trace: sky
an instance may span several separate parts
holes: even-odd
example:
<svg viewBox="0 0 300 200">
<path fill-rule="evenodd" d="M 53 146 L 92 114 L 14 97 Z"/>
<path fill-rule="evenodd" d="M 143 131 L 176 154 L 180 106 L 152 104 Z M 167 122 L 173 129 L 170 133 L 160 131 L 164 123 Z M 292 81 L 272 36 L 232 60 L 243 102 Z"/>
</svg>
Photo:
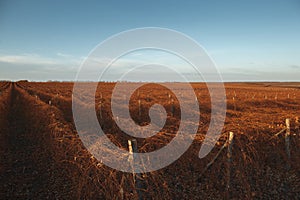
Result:
<svg viewBox="0 0 300 200">
<path fill-rule="evenodd" d="M 172 29 L 187 35 L 204 47 L 208 54 L 215 63 L 222 76 L 224 81 L 299 81 L 300 67 L 300 0 L 252 0 L 202 1 L 198 0 L 182 1 L 171 0 L 159 1 L 134 0 L 130 1 L 66 1 L 22 0 L 18 1 L 0 0 L 0 80 L 15 80 L 26 79 L 34 81 L 61 80 L 74 81 L 80 66 L 96 46 L 111 36 L 130 29 L 146 27 L 158 27 Z M 141 51 L 138 58 L 131 55 L 125 56 L 118 61 L 119 75 L 123 74 L 122 67 L 131 66 L 151 59 L 176 66 L 181 74 L 190 74 L 185 63 L 174 57 L 161 52 Z M 107 75 L 107 79 L 116 80 L 118 76 L 111 76 Z M 154 74 L 163 72 L 153 70 Z"/>
</svg>

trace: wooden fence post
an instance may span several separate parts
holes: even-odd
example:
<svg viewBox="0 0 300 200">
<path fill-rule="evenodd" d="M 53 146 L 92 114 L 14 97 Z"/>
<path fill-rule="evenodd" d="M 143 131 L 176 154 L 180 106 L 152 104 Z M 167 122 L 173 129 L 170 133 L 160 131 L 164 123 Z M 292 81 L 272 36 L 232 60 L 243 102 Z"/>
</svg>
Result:
<svg viewBox="0 0 300 200">
<path fill-rule="evenodd" d="M 99 114 L 101 120 L 102 118 L 102 102 L 100 102 L 99 109 Z"/>
<path fill-rule="evenodd" d="M 143 177 L 141 173 L 134 173 L 135 164 L 135 160 L 134 153 L 138 153 L 137 142 L 137 140 L 135 139 L 130 139 L 132 140 L 128 140 L 129 151 L 132 156 L 130 160 L 131 160 L 132 163 L 131 163 L 133 170 L 133 176 L 135 187 L 136 192 L 138 196 L 138 200 L 142 200 L 144 199 L 142 190 L 143 188 Z"/>
<path fill-rule="evenodd" d="M 231 132 L 229 134 L 228 144 L 227 159 L 227 166 L 228 164 L 227 169 L 227 179 L 226 190 L 228 199 L 230 198 L 229 189 L 230 189 L 231 177 L 231 171 L 232 155 L 232 150 L 234 134 L 235 133 Z"/>
<path fill-rule="evenodd" d="M 235 112 L 236 110 L 236 104 L 235 97 L 233 97 L 234 110 Z"/>
<path fill-rule="evenodd" d="M 174 99 L 172 98 L 171 102 L 172 102 L 171 108 L 172 118 L 174 115 L 175 110 L 174 103 Z"/>
<path fill-rule="evenodd" d="M 287 163 L 287 169 L 290 169 L 290 155 L 291 157 L 290 152 L 290 119 L 286 119 L 286 129 L 285 140 L 286 152 L 288 160 Z"/>
</svg>

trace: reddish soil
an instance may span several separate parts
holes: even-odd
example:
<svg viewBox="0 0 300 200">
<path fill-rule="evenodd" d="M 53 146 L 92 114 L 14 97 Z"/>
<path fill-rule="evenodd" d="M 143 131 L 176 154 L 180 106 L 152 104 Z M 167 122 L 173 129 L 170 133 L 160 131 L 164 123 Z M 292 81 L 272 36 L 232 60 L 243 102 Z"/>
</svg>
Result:
<svg viewBox="0 0 300 200">
<path fill-rule="evenodd" d="M 193 83 L 192 85 L 199 100 L 201 116 L 199 129 L 195 140 L 187 152 L 171 165 L 155 172 L 143 174 L 143 199 L 296 199 L 300 199 L 300 134 L 299 125 L 295 119 L 300 116 L 300 94 L 299 83 L 226 83 L 227 101 L 227 109 L 226 120 L 222 135 L 212 152 L 205 158 L 199 159 L 198 154 L 210 121 L 210 103 L 209 94 L 205 84 Z M 73 122 L 72 111 L 72 95 L 73 83 L 38 83 L 22 82 L 14 83 L 0 82 L 0 199 L 133 199 L 138 197 L 134 185 L 132 174 L 120 172 L 107 167 L 97 160 L 85 149 L 78 136 Z M 157 84 L 145 84 L 130 99 L 130 114 L 137 124 L 144 125 L 150 122 L 148 114 L 149 108 L 155 103 L 159 103 L 167 109 L 168 116 L 165 126 L 157 135 L 146 139 L 138 139 L 138 148 L 140 152 L 148 152 L 166 145 L 175 135 L 180 123 L 180 105 L 172 92 Z M 99 123 L 108 137 L 121 148 L 127 149 L 127 140 L 131 138 L 118 128 L 113 119 L 110 104 L 112 89 L 116 83 L 101 83 L 96 94 L 96 107 Z M 214 163 L 202 174 L 208 163 L 214 158 L 225 142 L 230 131 L 234 132 L 233 155 L 231 165 L 227 161 L 227 149 L 224 149 Z M 286 154 L 285 132 L 275 136 L 280 131 L 285 128 L 285 118 L 291 119 L 290 154 L 290 160 Z M 169 94 L 174 100 L 174 109 L 169 102 Z M 139 115 L 138 100 L 142 102 L 141 115 Z M 83 92 L 81 99 L 92 98 Z M 176 88 L 181 89 L 181 83 L 174 83 Z M 232 174 L 228 178 L 228 168 Z M 228 179 L 230 186 L 227 190 Z M 174 114 L 170 114 L 173 108 Z"/>
</svg>

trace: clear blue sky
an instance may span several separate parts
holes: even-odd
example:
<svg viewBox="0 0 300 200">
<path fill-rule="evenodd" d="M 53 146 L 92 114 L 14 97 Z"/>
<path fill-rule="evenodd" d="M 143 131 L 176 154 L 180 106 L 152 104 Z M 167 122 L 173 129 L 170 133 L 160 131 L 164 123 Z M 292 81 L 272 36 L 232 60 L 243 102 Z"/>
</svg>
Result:
<svg viewBox="0 0 300 200">
<path fill-rule="evenodd" d="M 300 73 L 300 0 L 256 0 L 234 1 L 230 0 L 222 1 L 177 1 L 173 0 L 159 1 L 64 1 L 22 0 L 18 1 L 0 0 L 0 79 L 16 80 L 20 79 L 39 80 L 73 80 L 81 62 L 97 44 L 114 34 L 129 29 L 143 27 L 162 27 L 177 30 L 192 37 L 204 47 L 215 61 L 225 80 L 278 80 L 298 81 Z"/>
</svg>

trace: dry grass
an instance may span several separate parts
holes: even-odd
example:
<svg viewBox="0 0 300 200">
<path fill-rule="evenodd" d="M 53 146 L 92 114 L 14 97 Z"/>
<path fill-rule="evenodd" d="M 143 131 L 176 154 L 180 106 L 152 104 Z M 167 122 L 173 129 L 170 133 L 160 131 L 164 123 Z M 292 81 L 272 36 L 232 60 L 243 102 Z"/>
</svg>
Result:
<svg viewBox="0 0 300 200">
<path fill-rule="evenodd" d="M 263 85 L 231 84 L 226 85 L 228 109 L 223 133 L 213 151 L 201 161 L 198 157 L 199 150 L 206 133 L 210 120 L 210 101 L 205 85 L 199 84 L 192 84 L 200 102 L 201 121 L 196 138 L 187 152 L 171 165 L 158 171 L 144 174 L 144 194 L 146 199 L 203 199 L 217 199 L 226 197 L 247 199 L 258 198 L 290 198 L 299 197 L 300 179 L 299 173 L 300 153 L 299 131 L 294 118 L 299 117 L 300 99 L 300 90 L 293 88 L 272 87 Z M 55 162 L 54 167 L 59 167 L 61 174 L 69 180 L 68 187 L 73 189 L 65 195 L 80 199 L 130 199 L 137 198 L 132 174 L 120 172 L 107 167 L 93 157 L 83 146 L 74 127 L 72 120 L 71 90 L 72 84 L 56 83 L 21 83 L 18 90 L 27 106 L 26 113 L 35 108 L 35 113 L 29 116 L 33 127 L 40 127 L 38 123 L 43 123 L 41 143 L 47 148 Z M 137 124 L 144 125 L 150 122 L 148 114 L 149 108 L 155 103 L 161 103 L 169 114 L 165 125 L 159 134 L 146 139 L 138 139 L 139 152 L 148 152 L 158 149 L 167 144 L 173 139 L 178 129 L 181 111 L 175 97 L 175 112 L 172 116 L 169 101 L 169 95 L 173 93 L 155 84 L 148 84 L 133 95 L 131 99 L 130 114 Z M 102 117 L 99 121 L 107 135 L 120 148 L 127 149 L 127 140 L 131 138 L 124 134 L 115 123 L 112 116 L 110 105 L 111 92 L 114 84 L 104 84 L 101 91 L 96 94 L 96 108 L 99 117 L 100 107 L 101 102 Z M 223 146 L 227 139 L 229 130 L 235 133 L 232 162 L 230 168 L 231 174 L 229 191 L 225 189 L 228 179 L 226 175 L 228 167 L 226 149 L 223 150 L 215 161 L 201 177 L 202 172 Z M 291 160 L 287 159 L 283 134 L 273 137 L 277 133 L 284 128 L 286 118 L 292 119 Z M 142 115 L 139 115 L 138 98 L 143 102 Z M 285 169 L 288 161 L 291 165 L 291 170 Z M 90 98 L 83 95 L 82 98 Z M 51 106 L 48 104 L 51 99 Z"/>
</svg>

